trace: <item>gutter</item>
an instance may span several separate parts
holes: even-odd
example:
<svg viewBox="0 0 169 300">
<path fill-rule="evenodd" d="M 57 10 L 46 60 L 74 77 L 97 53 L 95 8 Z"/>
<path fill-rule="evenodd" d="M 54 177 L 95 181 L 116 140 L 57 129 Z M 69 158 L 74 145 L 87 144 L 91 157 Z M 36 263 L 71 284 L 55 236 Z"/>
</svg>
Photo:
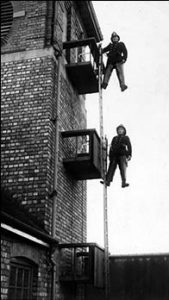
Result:
<svg viewBox="0 0 169 300">
<path fill-rule="evenodd" d="M 15 228 L 4 223 L 1 223 L 1 228 L 11 232 L 15 234 L 31 241 L 41 245 L 48 248 L 50 247 L 50 245 L 41 240 L 36 238 L 33 236 L 22 231 Z"/>
</svg>

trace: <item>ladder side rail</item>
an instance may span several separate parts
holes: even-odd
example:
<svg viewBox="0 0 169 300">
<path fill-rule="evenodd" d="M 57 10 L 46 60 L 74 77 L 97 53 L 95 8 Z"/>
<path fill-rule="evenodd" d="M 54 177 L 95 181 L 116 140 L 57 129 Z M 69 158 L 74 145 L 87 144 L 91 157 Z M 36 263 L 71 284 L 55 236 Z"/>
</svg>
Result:
<svg viewBox="0 0 169 300">
<path fill-rule="evenodd" d="M 102 60 L 102 51 L 101 46 L 100 44 L 99 53 L 99 105 L 100 125 L 100 130 L 101 146 L 100 150 L 101 162 L 101 172 L 104 183 L 103 190 L 103 208 L 104 214 L 103 212 L 104 222 L 104 239 L 105 259 L 105 300 L 108 300 L 109 296 L 109 258 L 108 239 L 108 221 L 107 200 L 107 187 L 106 182 L 107 162 L 107 143 L 105 138 L 104 137 L 103 115 L 103 106 L 102 87 L 101 88 L 102 80 L 102 67 L 103 69 Z M 104 162 L 104 150 L 106 146 L 106 157 Z"/>
</svg>

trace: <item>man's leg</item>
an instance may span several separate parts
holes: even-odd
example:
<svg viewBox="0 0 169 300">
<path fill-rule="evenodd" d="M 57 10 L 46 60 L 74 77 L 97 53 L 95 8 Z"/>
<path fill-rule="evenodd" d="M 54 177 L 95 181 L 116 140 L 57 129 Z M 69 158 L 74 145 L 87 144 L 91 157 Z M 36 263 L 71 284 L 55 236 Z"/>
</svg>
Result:
<svg viewBox="0 0 169 300">
<path fill-rule="evenodd" d="M 113 180 L 114 175 L 117 165 L 117 161 L 115 160 L 111 160 L 113 161 L 110 161 L 109 167 L 107 172 L 106 179 L 106 183 L 109 187 L 111 181 Z"/>
<path fill-rule="evenodd" d="M 121 90 L 121 91 L 125 91 L 123 90 L 127 89 L 127 85 L 125 83 L 124 72 L 123 65 L 125 64 L 121 63 L 116 63 L 116 72 L 119 82 Z"/>
<path fill-rule="evenodd" d="M 106 89 L 107 86 L 112 72 L 113 70 L 113 65 L 112 64 L 108 64 L 106 68 L 103 81 L 102 86 L 102 88 Z"/>
<path fill-rule="evenodd" d="M 126 156 L 121 156 L 120 155 L 119 160 L 118 164 L 119 162 L 119 166 L 122 182 L 122 187 L 126 187 L 130 185 L 127 183 L 126 182 L 126 172 L 127 164 L 127 160 Z"/>
</svg>

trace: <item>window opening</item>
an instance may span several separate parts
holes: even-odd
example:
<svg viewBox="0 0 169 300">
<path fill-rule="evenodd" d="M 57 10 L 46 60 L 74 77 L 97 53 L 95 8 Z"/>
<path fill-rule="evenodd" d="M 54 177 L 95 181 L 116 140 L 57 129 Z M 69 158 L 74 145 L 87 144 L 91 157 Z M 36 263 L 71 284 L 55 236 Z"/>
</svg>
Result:
<svg viewBox="0 0 169 300">
<path fill-rule="evenodd" d="M 37 285 L 37 276 L 35 266 L 23 259 L 12 259 L 11 263 L 10 264 L 10 272 L 9 285 L 8 296 L 8 300 L 34 300 L 36 299 L 35 294 L 36 294 L 35 289 Z"/>
<path fill-rule="evenodd" d="M 1 0 L 1 4 L 0 2 L 1 8 L 1 46 L 5 45 L 7 42 L 9 35 L 10 30 L 12 26 L 13 20 L 13 7 L 11 1 Z"/>
</svg>

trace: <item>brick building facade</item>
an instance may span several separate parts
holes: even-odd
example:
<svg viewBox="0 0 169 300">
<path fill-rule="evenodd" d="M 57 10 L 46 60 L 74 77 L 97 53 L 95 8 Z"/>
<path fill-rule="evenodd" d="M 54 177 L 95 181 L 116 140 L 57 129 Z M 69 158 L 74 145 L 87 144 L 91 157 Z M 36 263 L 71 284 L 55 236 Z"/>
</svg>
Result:
<svg viewBox="0 0 169 300">
<path fill-rule="evenodd" d="M 76 147 L 69 134 L 75 131 L 77 140 L 78 130 L 86 130 L 85 92 L 97 92 L 97 72 L 92 74 L 90 66 L 85 64 L 82 72 L 83 53 L 83 45 L 91 45 L 96 65 L 98 63 L 96 42 L 100 42 L 102 36 L 91 1 L 11 1 L 1 0 L 1 185 L 2 189 L 1 194 L 2 207 L 1 212 L 1 300 L 8 300 L 104 300 L 105 292 L 103 281 L 104 273 L 104 251 L 94 244 L 90 244 L 86 252 L 86 181 L 75 178 L 71 172 L 71 167 L 67 170 L 63 163 L 64 155 L 70 153 Z M 110 298 L 121 300 L 133 299 L 148 300 L 169 300 L 169 255 L 158 255 L 109 257 L 109 286 Z M 90 175 L 87 168 L 80 177 L 88 179 L 100 176 L 98 170 L 92 166 Z M 92 148 L 97 154 L 94 158 L 95 164 L 100 153 L 97 148 L 98 140 L 97 135 L 92 139 L 95 143 Z M 62 133 L 67 132 L 70 139 L 65 143 Z M 77 177 L 78 164 L 83 156 L 83 152 L 75 164 Z M 80 62 L 75 70 L 74 66 L 79 56 Z M 69 62 L 73 62 L 71 69 L 66 67 Z M 85 164 L 81 164 L 80 172 Z"/>
<path fill-rule="evenodd" d="M 38 300 L 57 299 L 69 299 L 84 299 L 83 289 L 66 288 L 61 285 L 59 279 L 59 256 L 58 243 L 76 243 L 86 242 L 86 180 L 76 180 L 65 168 L 62 163 L 64 147 L 61 131 L 86 129 L 85 95 L 80 95 L 68 76 L 65 66 L 69 59 L 76 59 L 77 53 L 76 49 L 63 50 L 63 42 L 67 41 L 94 38 L 98 43 L 102 38 L 102 36 L 93 7 L 90 1 L 1 1 L 1 141 L 1 185 L 3 190 L 2 229 L 1 300 L 22 299 Z"/>
</svg>

